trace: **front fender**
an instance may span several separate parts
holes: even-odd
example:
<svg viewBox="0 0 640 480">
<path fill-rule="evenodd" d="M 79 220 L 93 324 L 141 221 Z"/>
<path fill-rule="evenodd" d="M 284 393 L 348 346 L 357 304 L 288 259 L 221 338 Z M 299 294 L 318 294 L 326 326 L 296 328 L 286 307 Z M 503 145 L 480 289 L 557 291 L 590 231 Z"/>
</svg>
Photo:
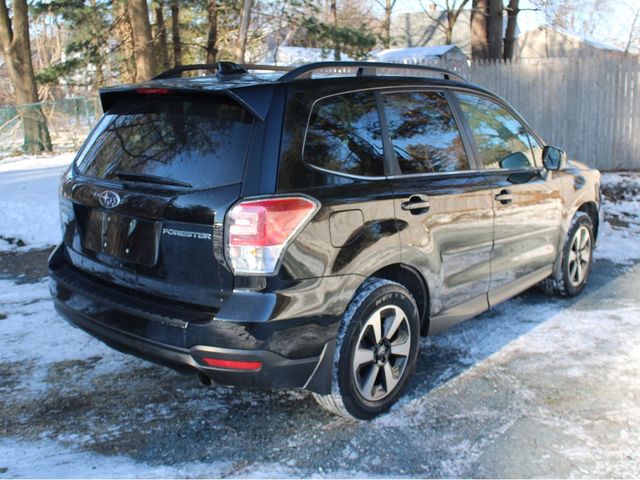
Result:
<svg viewBox="0 0 640 480">
<path fill-rule="evenodd" d="M 571 223 L 577 212 L 585 208 L 586 205 L 591 204 L 595 207 L 597 214 L 598 227 L 604 221 L 600 189 L 600 172 L 594 169 L 578 168 L 581 164 L 572 165 L 562 172 L 567 176 L 563 180 L 563 196 L 565 207 L 565 212 L 563 217 L 562 234 L 560 238 L 560 243 L 558 247 L 558 254 L 554 266 L 553 274 L 554 278 L 560 278 L 563 249 Z"/>
</svg>

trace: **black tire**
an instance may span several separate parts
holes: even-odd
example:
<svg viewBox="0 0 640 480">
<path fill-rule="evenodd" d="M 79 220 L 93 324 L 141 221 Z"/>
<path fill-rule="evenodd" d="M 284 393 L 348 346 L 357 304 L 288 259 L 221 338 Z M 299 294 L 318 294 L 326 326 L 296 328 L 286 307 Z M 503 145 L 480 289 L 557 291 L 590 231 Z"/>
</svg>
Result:
<svg viewBox="0 0 640 480">
<path fill-rule="evenodd" d="M 419 346 L 420 326 L 418 310 L 415 301 L 407 289 L 397 283 L 385 279 L 370 278 L 361 286 L 345 312 L 338 336 L 332 376 L 332 389 L 329 395 L 312 394 L 320 406 L 332 413 L 351 419 L 370 419 L 389 409 L 401 395 L 415 367 Z M 360 354 L 371 347 L 372 360 L 366 360 L 360 364 L 356 356 L 356 349 Z M 380 330 L 374 327 L 375 319 L 380 323 Z M 375 344 L 373 339 L 379 337 L 381 342 Z M 387 339 L 385 333 L 393 330 Z M 373 384 L 367 382 L 373 376 Z M 386 379 L 391 372 L 391 380 Z M 380 385 L 375 384 L 377 378 Z"/>
<path fill-rule="evenodd" d="M 547 294 L 565 297 L 572 297 L 579 294 L 587 283 L 593 262 L 594 234 L 593 222 L 590 216 L 584 212 L 577 212 L 572 221 L 563 246 L 560 271 L 541 282 L 541 287 Z M 575 247 L 576 237 L 583 234 L 585 231 L 588 235 L 588 244 L 580 253 L 580 257 L 576 259 Z M 576 262 L 579 262 L 584 273 L 579 277 L 576 274 Z M 585 264 L 582 256 L 588 254 L 588 260 Z"/>
</svg>

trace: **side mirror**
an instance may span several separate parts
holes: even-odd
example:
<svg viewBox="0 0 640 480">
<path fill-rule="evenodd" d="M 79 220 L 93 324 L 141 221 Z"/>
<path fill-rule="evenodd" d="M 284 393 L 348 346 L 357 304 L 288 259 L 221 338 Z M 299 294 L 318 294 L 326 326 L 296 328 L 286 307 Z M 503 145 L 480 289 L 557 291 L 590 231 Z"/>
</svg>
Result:
<svg viewBox="0 0 640 480">
<path fill-rule="evenodd" d="M 542 159 L 544 167 L 548 170 L 560 170 L 566 163 L 566 152 L 556 147 L 550 146 L 545 146 L 542 155 Z"/>
</svg>

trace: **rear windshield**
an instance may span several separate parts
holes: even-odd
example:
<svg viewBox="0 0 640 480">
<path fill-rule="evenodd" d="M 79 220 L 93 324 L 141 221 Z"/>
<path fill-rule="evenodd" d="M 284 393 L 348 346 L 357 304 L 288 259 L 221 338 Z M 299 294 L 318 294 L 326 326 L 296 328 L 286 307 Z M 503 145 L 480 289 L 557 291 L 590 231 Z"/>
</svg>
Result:
<svg viewBox="0 0 640 480">
<path fill-rule="evenodd" d="M 168 179 L 197 188 L 204 188 L 241 182 L 243 174 L 252 120 L 251 114 L 241 107 L 224 99 L 209 100 L 164 97 L 156 100 L 129 100 L 118 103 L 105 114 L 95 129 L 76 163 L 77 170 L 81 174 L 97 178 L 120 180 L 127 174 L 136 174 Z"/>
</svg>

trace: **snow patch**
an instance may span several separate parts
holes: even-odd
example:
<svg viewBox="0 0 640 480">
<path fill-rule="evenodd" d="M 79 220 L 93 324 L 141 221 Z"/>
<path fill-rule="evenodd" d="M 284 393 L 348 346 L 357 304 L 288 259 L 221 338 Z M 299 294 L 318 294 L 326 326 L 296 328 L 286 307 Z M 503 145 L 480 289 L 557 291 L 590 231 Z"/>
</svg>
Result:
<svg viewBox="0 0 640 480">
<path fill-rule="evenodd" d="M 595 259 L 605 259 L 620 264 L 631 264 L 640 259 L 640 174 L 628 173 L 604 173 L 602 177 L 601 186 L 604 193 L 604 199 L 603 204 L 606 220 L 600 228 L 598 242 L 595 252 Z"/>
<path fill-rule="evenodd" d="M 21 171 L 45 168 L 65 167 L 69 165 L 75 156 L 74 151 L 55 155 L 40 155 L 36 156 L 32 155 L 23 155 L 12 157 L 8 157 L 0 160 L 0 173 Z"/>
<path fill-rule="evenodd" d="M 528 355 L 537 357 L 539 362 L 547 362 L 559 377 L 578 378 L 587 376 L 589 370 L 602 363 L 605 356 L 609 371 L 608 375 L 618 378 L 625 377 L 625 383 L 630 391 L 640 389 L 640 379 L 623 375 L 630 364 L 640 364 L 640 308 L 630 306 L 612 310 L 586 310 L 565 308 L 560 304 L 551 301 L 536 305 L 523 306 L 521 297 L 517 297 L 495 308 L 496 316 L 490 322 L 486 319 L 470 328 L 470 320 L 461 328 L 456 328 L 430 338 L 423 339 L 422 350 L 427 352 L 435 347 L 459 350 L 458 356 L 468 356 L 473 366 L 456 376 L 456 383 L 472 377 L 488 367 L 508 364 L 511 359 L 524 357 Z M 429 415 L 431 397 L 427 396 L 403 399 L 387 414 L 375 419 L 373 423 L 388 427 L 408 426 L 420 422 Z M 526 325 L 527 317 L 534 315 L 548 319 L 531 329 Z M 436 385 L 447 382 L 449 378 L 435 381 Z M 585 352 L 591 352 L 591 357 L 585 357 Z M 503 329 L 502 333 L 496 334 L 497 329 Z M 540 364 L 532 364 L 536 368 L 540 368 Z M 637 404 L 634 409 L 640 414 Z"/>
<path fill-rule="evenodd" d="M 159 478 L 163 477 L 186 478 L 201 478 L 218 477 L 231 467 L 231 462 L 190 463 L 167 466 L 146 464 L 124 456 L 105 456 L 90 452 L 67 447 L 52 441 L 43 440 L 26 442 L 6 439 L 0 442 L 0 467 L 7 468 L 6 475 L 12 478 L 76 478 L 80 476 L 84 478 Z M 258 467 L 257 472 L 262 471 Z"/>
<path fill-rule="evenodd" d="M 0 161 L 0 251 L 25 250 L 49 247 L 59 242 L 61 237 L 57 197 L 60 177 L 73 159 L 73 153 L 51 156 L 24 156 L 14 157 Z"/>
<path fill-rule="evenodd" d="M 52 304 L 47 281 L 31 284 L 23 284 L 19 285 L 7 280 L 0 280 L 0 311 L 6 318 L 0 321 L 0 330 L 2 334 L 2 349 L 0 349 L 0 362 L 10 362 L 31 361 L 46 368 L 47 364 L 71 360 L 96 360 L 96 373 L 104 373 L 121 369 L 126 365 L 122 355 L 80 330 L 73 327 L 58 316 Z M 132 359 L 127 361 L 138 361 Z"/>
</svg>

